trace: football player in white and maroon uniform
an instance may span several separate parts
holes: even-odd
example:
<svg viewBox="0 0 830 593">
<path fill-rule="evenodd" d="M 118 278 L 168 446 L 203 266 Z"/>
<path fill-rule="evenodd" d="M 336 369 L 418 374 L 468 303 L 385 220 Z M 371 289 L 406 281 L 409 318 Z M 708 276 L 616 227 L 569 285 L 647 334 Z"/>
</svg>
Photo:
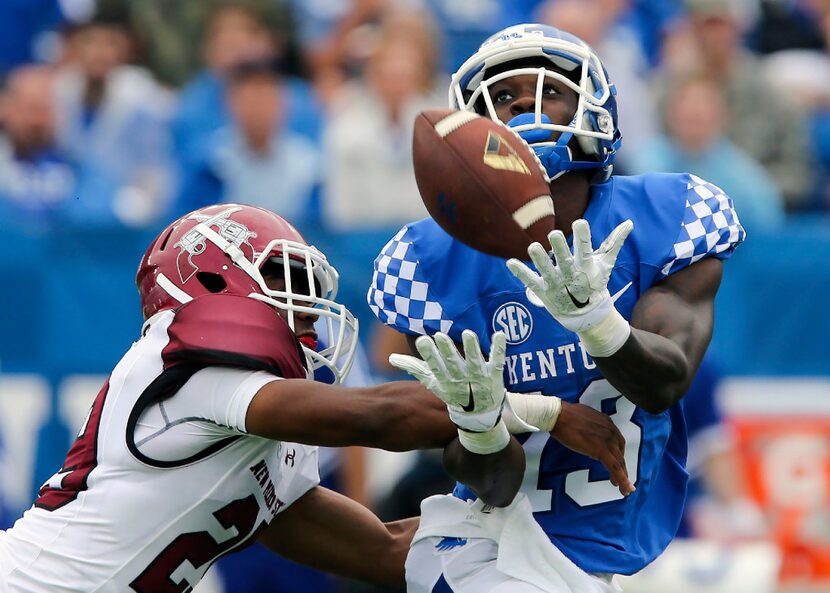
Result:
<svg viewBox="0 0 830 593">
<path fill-rule="evenodd" d="M 382 583 L 403 584 L 403 563 L 418 518 L 384 524 L 360 504 L 318 485 L 317 446 L 365 445 L 395 450 L 443 446 L 454 455 L 466 455 L 444 403 L 415 381 L 400 382 L 365 388 L 348 388 L 309 381 L 310 371 L 325 366 L 340 380 L 351 365 L 358 325 L 351 313 L 336 301 L 338 274 L 319 251 L 308 245 L 293 226 L 269 210 L 226 203 L 202 208 L 172 223 L 151 243 L 138 268 L 137 283 L 145 320 L 140 338 L 117 364 L 95 400 L 61 469 L 42 486 L 34 505 L 7 532 L 0 532 L 0 591 L 14 593 L 140 592 L 167 593 L 190 591 L 217 558 L 257 540 L 287 558 L 350 577 Z M 503 450 L 487 457 L 481 482 L 469 482 L 482 498 L 504 506 L 513 498 L 519 483 L 497 478 L 508 467 L 524 466 L 521 446 L 508 435 Z M 494 420 L 502 427 L 501 402 L 505 398 L 501 369 L 490 356 L 494 387 L 485 393 L 471 382 L 468 412 L 479 414 L 479 395 L 496 400 Z M 620 436 L 602 414 L 594 413 L 607 424 L 605 433 L 592 438 L 598 447 Z M 326 329 L 318 348 L 315 325 Z"/>
<path fill-rule="evenodd" d="M 113 370 L 93 404 L 63 467 L 42 486 L 33 507 L 8 531 L 0 533 L 0 592 L 178 592 L 191 590 L 216 558 L 259 539 L 283 555 L 343 574 L 384 582 L 401 580 L 403 559 L 415 520 L 386 526 L 355 502 L 318 486 L 317 449 L 308 443 L 327 445 L 365 444 L 395 448 L 442 446 L 456 434 L 441 402 L 411 382 L 351 390 L 308 381 L 308 369 L 327 365 L 339 378 L 349 369 L 358 325 L 350 312 L 336 302 L 337 274 L 320 252 L 309 246 L 290 224 L 271 212 L 247 206 L 225 205 L 203 208 L 171 224 L 150 246 L 139 267 L 137 279 L 145 321 L 140 337 Z M 319 317 L 328 330 L 327 347 L 317 353 L 314 323 Z"/>
</svg>

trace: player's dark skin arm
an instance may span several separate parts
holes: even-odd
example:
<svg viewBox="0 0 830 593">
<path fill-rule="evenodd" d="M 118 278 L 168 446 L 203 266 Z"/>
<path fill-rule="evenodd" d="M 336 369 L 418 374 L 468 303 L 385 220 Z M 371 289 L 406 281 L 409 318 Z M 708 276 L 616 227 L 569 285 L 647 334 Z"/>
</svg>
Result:
<svg viewBox="0 0 830 593">
<path fill-rule="evenodd" d="M 714 298 L 722 278 L 722 262 L 714 258 L 707 258 L 669 276 L 648 290 L 636 303 L 631 319 L 632 333 L 619 351 L 607 358 L 596 358 L 595 362 L 607 380 L 633 403 L 651 413 L 661 413 L 679 401 L 688 390 L 712 336 L 714 313 Z"/>
<path fill-rule="evenodd" d="M 526 461 L 523 448 L 512 435 L 508 445 L 500 451 L 486 455 L 475 454 L 463 447 L 457 437 L 444 448 L 443 459 L 444 467 L 454 479 L 468 486 L 483 502 L 496 507 L 504 507 L 510 504 L 520 489 L 524 473 Z"/>
<path fill-rule="evenodd" d="M 608 415 L 583 404 L 567 402 L 563 400 L 560 414 L 555 426 L 550 435 L 567 448 L 598 461 L 609 471 L 609 479 L 613 485 L 617 487 L 624 496 L 634 491 L 634 487 L 629 478 L 625 458 L 625 440 L 618 428 Z"/>
<path fill-rule="evenodd" d="M 505 449 L 493 455 L 477 455 L 467 451 L 457 442 L 457 429 L 448 417 L 445 405 L 436 396 L 415 381 L 404 381 L 363 388 L 345 388 L 306 380 L 292 379 L 272 382 L 262 387 L 249 406 L 246 416 L 246 428 L 251 433 L 271 439 L 334 447 L 357 445 L 400 451 L 447 446 L 445 453 L 451 475 L 469 485 L 485 503 L 500 507 L 506 506 L 512 501 L 520 486 L 524 468 L 524 450 L 513 437 Z"/>
<path fill-rule="evenodd" d="M 400 381 L 370 387 L 348 388 L 301 379 L 276 380 L 262 387 L 251 402 L 246 415 L 246 427 L 249 432 L 266 438 L 315 445 L 335 447 L 358 445 L 397 451 L 443 447 L 456 436 L 456 428 L 449 419 L 444 404 L 429 391 L 416 382 Z"/>
<path fill-rule="evenodd" d="M 317 486 L 276 516 L 258 540 L 268 548 L 286 558 L 324 571 L 389 587 L 402 587 L 404 583 L 404 565 L 409 546 L 419 523 L 418 517 L 384 524 L 370 511 L 358 503 L 336 492 Z"/>
</svg>

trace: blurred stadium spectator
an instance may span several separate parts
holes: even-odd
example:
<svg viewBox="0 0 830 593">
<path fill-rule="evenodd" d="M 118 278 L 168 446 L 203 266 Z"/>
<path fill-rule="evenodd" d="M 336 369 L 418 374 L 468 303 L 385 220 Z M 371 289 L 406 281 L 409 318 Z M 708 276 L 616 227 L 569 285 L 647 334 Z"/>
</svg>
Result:
<svg viewBox="0 0 830 593">
<path fill-rule="evenodd" d="M 142 0 L 138 2 L 129 2 L 130 19 L 134 28 L 141 32 L 147 64 L 165 84 L 178 87 L 186 83 L 198 72 L 204 59 L 204 44 L 200 47 L 199 40 L 209 31 L 215 15 L 228 9 L 238 7 L 255 15 L 260 25 L 274 32 L 275 39 L 279 39 L 281 52 L 296 58 L 295 36 L 293 34 L 294 22 L 287 0 L 181 0 L 174 2 L 166 0 Z"/>
<path fill-rule="evenodd" d="M 55 117 L 52 99 L 52 92 L 54 76 L 51 68 L 43 66 L 24 66 L 12 72 L 7 79 L 0 106 L 0 113 L 4 132 L 0 140 L 0 199 L 4 220 L 19 220 L 23 217 L 45 219 L 66 208 L 73 199 L 77 184 L 77 170 L 67 155 L 55 146 Z"/>
<path fill-rule="evenodd" d="M 804 111 L 809 132 L 810 148 L 815 160 L 816 172 L 815 184 L 810 193 L 806 208 L 822 211 L 830 211 L 830 3 L 826 3 L 820 12 L 817 8 L 815 24 L 821 25 L 824 44 L 822 49 L 788 49 L 774 52 L 763 58 L 762 65 L 768 80 L 779 85 L 786 90 L 793 100 Z"/>
<path fill-rule="evenodd" d="M 269 16 L 260 3 L 235 0 L 211 3 L 201 38 L 201 47 L 204 66 L 181 90 L 172 125 L 177 158 L 181 167 L 187 168 L 204 158 L 202 146 L 214 132 L 228 125 L 230 121 L 226 87 L 229 72 L 240 62 L 275 57 L 279 59 L 285 72 L 286 91 L 284 101 L 285 127 L 313 139 L 318 138 L 321 125 L 319 108 L 308 83 L 294 75 L 301 66 L 291 61 L 285 53 L 287 43 L 280 30 L 273 23 L 276 17 Z M 197 38 L 191 37 L 190 42 L 195 44 Z"/>
<path fill-rule="evenodd" d="M 0 118 L 3 128 L 0 138 L 0 215 L 5 220 L 14 220 L 22 232 L 37 236 L 67 223 L 83 227 L 119 224 L 111 206 L 109 187 L 101 191 L 102 172 L 97 163 L 91 160 L 81 163 L 56 143 L 56 115 L 53 101 L 54 71 L 50 66 L 22 66 L 10 73 L 0 100 Z"/>
<path fill-rule="evenodd" d="M 289 0 L 297 18 L 301 43 L 311 69 L 317 93 L 325 105 L 330 103 L 345 80 L 352 74 L 353 60 L 360 60 L 365 51 L 361 44 L 361 31 L 365 25 L 376 23 L 384 8 L 389 4 L 389 0 Z"/>
<path fill-rule="evenodd" d="M 494 32 L 514 24 L 525 22 L 532 22 L 532 14 L 542 0 L 514 0 L 510 2 L 502 2 L 495 0 L 418 0 L 420 4 L 432 14 L 440 31 L 442 43 L 445 48 L 441 62 L 441 69 L 447 72 L 455 72 L 465 59 L 474 53 L 482 42 Z"/>
<path fill-rule="evenodd" d="M 200 158 L 184 171 L 182 189 L 175 207 L 183 213 L 214 202 L 233 202 L 257 205 L 274 210 L 295 221 L 302 221 L 311 217 L 312 199 L 319 185 L 321 170 L 320 156 L 316 147 L 310 140 L 285 128 L 286 106 L 286 88 L 276 61 L 268 57 L 236 64 L 229 70 L 225 88 L 232 119 L 229 125 L 212 134 L 205 140 Z"/>
<path fill-rule="evenodd" d="M 622 18 L 625 23 L 637 32 L 643 52 L 652 68 L 659 66 L 663 56 L 664 46 L 667 40 L 671 39 L 671 32 L 682 21 L 685 10 L 682 0 L 631 0 L 629 9 Z"/>
<path fill-rule="evenodd" d="M 821 50 L 827 47 L 822 30 L 823 4 L 827 4 L 822 0 L 759 0 L 759 11 L 758 20 L 750 35 L 751 46 L 760 53 L 765 54 L 791 49 L 800 49 Z"/>
<path fill-rule="evenodd" d="M 73 17 L 82 17 L 94 8 L 93 0 L 4 0 L 0 5 L 0 77 L 5 77 L 12 70 L 21 65 L 43 60 L 51 56 L 49 39 L 54 39 L 54 29 Z"/>
<path fill-rule="evenodd" d="M 322 206 L 325 223 L 331 228 L 339 230 L 360 230 L 397 225 L 426 215 L 415 181 L 412 165 L 412 125 L 417 114 L 424 109 L 442 106 L 443 100 L 435 91 L 437 58 L 431 26 L 425 15 L 412 12 L 392 12 L 381 25 L 366 64 L 364 75 L 345 86 L 331 110 L 330 120 L 324 134 L 324 151 L 327 164 Z"/>
<path fill-rule="evenodd" d="M 115 217 L 123 223 L 134 226 L 148 225 L 157 220 L 167 208 L 173 185 L 168 127 L 171 99 L 146 70 L 129 64 L 134 46 L 125 6 L 113 0 L 99 2 L 95 13 L 89 21 L 72 27 L 66 35 L 66 61 L 58 70 L 55 93 L 58 113 L 57 139 L 59 146 L 82 166 L 92 162 L 98 172 L 97 191 L 106 194 Z"/>
<path fill-rule="evenodd" d="M 674 77 L 688 70 L 702 70 L 715 79 L 724 92 L 730 112 L 727 122 L 727 134 L 735 144 L 759 162 L 775 180 L 783 195 L 788 211 L 803 207 L 812 185 L 807 133 L 802 115 L 780 85 L 769 84 L 762 73 L 758 59 L 743 46 L 743 35 L 751 24 L 751 13 L 744 9 L 748 3 L 726 0 L 685 0 L 689 15 L 688 29 L 679 28 L 676 35 L 687 36 L 685 43 L 673 42 L 673 55 L 667 56 L 667 67 L 660 75 L 661 88 L 665 91 L 674 85 Z"/>
<path fill-rule="evenodd" d="M 705 74 L 689 74 L 674 81 L 665 98 L 664 120 L 665 134 L 654 139 L 630 157 L 631 169 L 635 172 L 658 171 L 679 173 L 687 171 L 706 179 L 719 186 L 734 202 L 742 223 L 749 232 L 758 228 L 772 229 L 783 223 L 784 213 L 781 195 L 774 181 L 757 162 L 731 142 L 725 135 L 730 112 L 725 99 L 715 80 Z"/>
</svg>

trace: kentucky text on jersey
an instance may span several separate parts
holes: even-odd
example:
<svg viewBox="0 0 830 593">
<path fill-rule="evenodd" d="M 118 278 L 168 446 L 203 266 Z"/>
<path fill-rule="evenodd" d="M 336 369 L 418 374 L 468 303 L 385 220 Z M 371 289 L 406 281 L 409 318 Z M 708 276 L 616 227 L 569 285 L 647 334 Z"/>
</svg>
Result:
<svg viewBox="0 0 830 593">
<path fill-rule="evenodd" d="M 653 415 L 635 406 L 605 380 L 574 334 L 564 329 L 546 311 L 530 302 L 521 283 L 506 269 L 504 260 L 475 251 L 450 237 L 430 218 L 405 226 L 385 247 L 376 260 L 374 278 L 367 297 L 373 312 L 385 323 L 408 334 L 446 332 L 459 343 L 463 329 L 475 330 L 485 351 L 494 330 L 504 330 L 508 342 L 505 378 L 512 391 L 538 392 L 589 405 L 609 415 L 626 439 L 625 460 L 636 491 L 625 499 L 610 482 L 608 473 L 598 462 L 568 450 L 544 432 L 521 436 L 528 462 L 522 490 L 530 499 L 536 518 L 555 546 L 586 572 L 630 574 L 643 568 L 664 549 L 676 532 L 684 504 L 686 485 L 686 428 L 680 403 L 661 414 Z M 718 188 L 691 174 L 651 174 L 629 177 L 619 176 L 594 187 L 585 216 L 597 244 L 625 219 L 632 219 L 635 228 L 620 252 L 608 286 L 620 313 L 629 321 L 637 298 L 662 279 L 706 257 L 728 258 L 745 236 L 730 199 Z M 459 483 L 455 496 L 474 499 L 472 491 Z"/>
<path fill-rule="evenodd" d="M 507 381 L 510 386 L 537 380 L 542 380 L 558 376 L 562 374 L 572 374 L 576 372 L 576 365 L 581 365 L 586 370 L 594 369 L 596 365 L 584 350 L 581 342 L 577 342 L 535 351 L 508 355 L 505 361 L 505 367 L 508 374 Z"/>
</svg>

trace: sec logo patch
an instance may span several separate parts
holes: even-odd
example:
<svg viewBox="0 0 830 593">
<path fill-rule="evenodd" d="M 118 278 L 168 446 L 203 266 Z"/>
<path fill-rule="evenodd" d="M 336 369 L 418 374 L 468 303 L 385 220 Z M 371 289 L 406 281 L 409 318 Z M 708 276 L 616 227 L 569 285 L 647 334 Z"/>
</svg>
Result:
<svg viewBox="0 0 830 593">
<path fill-rule="evenodd" d="M 523 304 L 516 302 L 509 302 L 499 307 L 493 317 L 492 324 L 494 331 L 504 331 L 507 343 L 513 345 L 519 344 L 527 340 L 532 333 L 533 325 L 533 319 L 529 311 Z"/>
</svg>

